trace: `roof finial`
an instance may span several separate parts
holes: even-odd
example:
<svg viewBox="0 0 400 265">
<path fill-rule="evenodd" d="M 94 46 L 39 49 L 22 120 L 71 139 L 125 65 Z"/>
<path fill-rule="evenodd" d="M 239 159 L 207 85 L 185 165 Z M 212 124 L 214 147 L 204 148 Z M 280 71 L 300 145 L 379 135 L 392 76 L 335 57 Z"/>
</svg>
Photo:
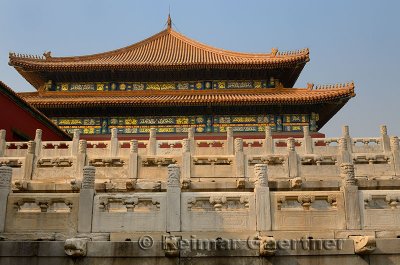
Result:
<svg viewBox="0 0 400 265">
<path fill-rule="evenodd" d="M 167 28 L 170 29 L 171 29 L 172 25 L 172 22 L 170 14 L 170 7 L 169 10 L 167 22 Z"/>
</svg>

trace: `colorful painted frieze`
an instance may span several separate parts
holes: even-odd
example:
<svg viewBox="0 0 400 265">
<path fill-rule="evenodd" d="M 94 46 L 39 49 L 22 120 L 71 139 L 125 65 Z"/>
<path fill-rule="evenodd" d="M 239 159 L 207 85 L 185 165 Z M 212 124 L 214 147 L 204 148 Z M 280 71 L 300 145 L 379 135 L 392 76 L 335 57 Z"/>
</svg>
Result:
<svg viewBox="0 0 400 265">
<path fill-rule="evenodd" d="M 117 128 L 119 133 L 124 134 L 147 133 L 154 127 L 161 133 L 180 133 L 187 132 L 189 127 L 195 127 L 196 131 L 200 133 L 213 132 L 226 132 L 226 127 L 232 127 L 235 132 L 261 132 L 265 131 L 265 126 L 270 126 L 273 131 L 280 132 L 301 132 L 304 125 L 309 125 L 311 131 L 315 131 L 312 126 L 313 122 L 318 118 L 314 113 L 310 115 L 306 114 L 292 114 L 276 115 L 272 114 L 258 115 L 221 115 L 209 116 L 205 115 L 193 116 L 166 116 L 162 117 L 158 116 L 120 117 L 71 117 L 51 118 L 57 125 L 68 132 L 72 132 L 75 129 L 79 129 L 85 134 L 106 134 L 110 133 L 111 128 Z"/>
<path fill-rule="evenodd" d="M 46 86 L 46 90 L 51 91 L 69 91 L 73 92 L 82 91 L 128 91 L 151 90 L 196 90 L 219 89 L 244 89 L 275 88 L 275 80 L 271 78 L 268 80 L 219 80 L 207 81 L 177 82 L 91 82 L 69 83 L 55 83 L 49 82 Z"/>
</svg>

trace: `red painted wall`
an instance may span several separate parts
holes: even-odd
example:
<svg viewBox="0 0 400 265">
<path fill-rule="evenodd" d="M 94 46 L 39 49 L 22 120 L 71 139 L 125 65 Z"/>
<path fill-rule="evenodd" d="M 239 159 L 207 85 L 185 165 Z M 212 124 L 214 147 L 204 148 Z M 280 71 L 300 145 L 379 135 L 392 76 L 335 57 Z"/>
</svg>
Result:
<svg viewBox="0 0 400 265">
<path fill-rule="evenodd" d="M 36 129 L 42 129 L 42 139 L 46 141 L 59 141 L 64 140 L 63 137 L 54 132 L 53 129 L 48 127 L 34 116 L 33 114 L 19 106 L 4 94 L 0 93 L 0 129 L 6 129 L 6 141 L 21 141 L 13 133 L 13 129 L 27 136 L 30 140 L 34 140 Z"/>
</svg>

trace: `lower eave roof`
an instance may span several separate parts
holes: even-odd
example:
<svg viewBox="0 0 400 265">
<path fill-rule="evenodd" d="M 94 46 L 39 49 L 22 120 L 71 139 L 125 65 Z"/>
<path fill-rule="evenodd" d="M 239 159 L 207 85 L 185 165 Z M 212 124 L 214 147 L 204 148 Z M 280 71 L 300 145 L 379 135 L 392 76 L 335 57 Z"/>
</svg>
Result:
<svg viewBox="0 0 400 265">
<path fill-rule="evenodd" d="M 21 108 L 27 112 L 31 115 L 37 120 L 57 134 L 62 138 L 66 140 L 70 140 L 71 136 L 64 131 L 62 130 L 47 117 L 42 113 L 34 107 L 27 102 L 21 95 L 16 93 L 9 87 L 4 83 L 0 80 L 0 93 L 4 94 L 7 97 Z"/>
<path fill-rule="evenodd" d="M 320 87 L 319 89 L 281 88 L 267 90 L 265 89 L 242 90 L 206 91 L 128 91 L 96 92 L 42 92 L 20 93 L 19 95 L 32 105 L 39 108 L 59 108 L 109 106 L 124 106 L 128 107 L 139 106 L 194 106 L 205 105 L 209 106 L 238 105 L 288 105 L 311 104 L 325 103 L 337 101 L 355 96 L 354 89 L 354 85 L 351 83 L 344 86 L 329 87 Z"/>
</svg>

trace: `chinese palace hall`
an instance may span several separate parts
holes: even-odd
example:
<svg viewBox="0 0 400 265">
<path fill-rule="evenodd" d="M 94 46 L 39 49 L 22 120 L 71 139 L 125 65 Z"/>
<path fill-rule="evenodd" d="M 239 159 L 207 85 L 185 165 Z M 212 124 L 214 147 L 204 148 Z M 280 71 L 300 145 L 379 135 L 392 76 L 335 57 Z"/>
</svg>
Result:
<svg viewBox="0 0 400 265">
<path fill-rule="evenodd" d="M 245 53 L 229 51 L 209 46 L 186 37 L 171 27 L 171 20 L 169 16 L 166 29 L 146 39 L 129 46 L 111 51 L 87 56 L 55 57 L 48 51 L 42 56 L 35 56 L 10 53 L 9 62 L 26 80 L 36 88 L 37 92 L 26 92 L 17 94 L 41 112 L 62 129 L 69 133 L 76 129 L 80 129 L 84 137 L 93 139 L 105 137 L 109 134 L 112 128 L 118 128 L 119 136 L 126 137 L 133 134 L 149 133 L 150 128 L 155 128 L 159 134 L 166 137 L 186 133 L 191 126 L 199 135 L 217 136 L 231 126 L 236 135 L 261 135 L 267 125 L 271 127 L 275 137 L 300 136 L 303 126 L 308 125 L 313 136 L 320 135 L 319 131 L 344 105 L 351 97 L 355 96 L 353 83 L 330 85 L 315 85 L 310 83 L 304 88 L 295 88 L 294 86 L 303 68 L 310 59 L 308 49 L 285 52 L 281 52 L 274 48 L 268 53 Z"/>
</svg>

